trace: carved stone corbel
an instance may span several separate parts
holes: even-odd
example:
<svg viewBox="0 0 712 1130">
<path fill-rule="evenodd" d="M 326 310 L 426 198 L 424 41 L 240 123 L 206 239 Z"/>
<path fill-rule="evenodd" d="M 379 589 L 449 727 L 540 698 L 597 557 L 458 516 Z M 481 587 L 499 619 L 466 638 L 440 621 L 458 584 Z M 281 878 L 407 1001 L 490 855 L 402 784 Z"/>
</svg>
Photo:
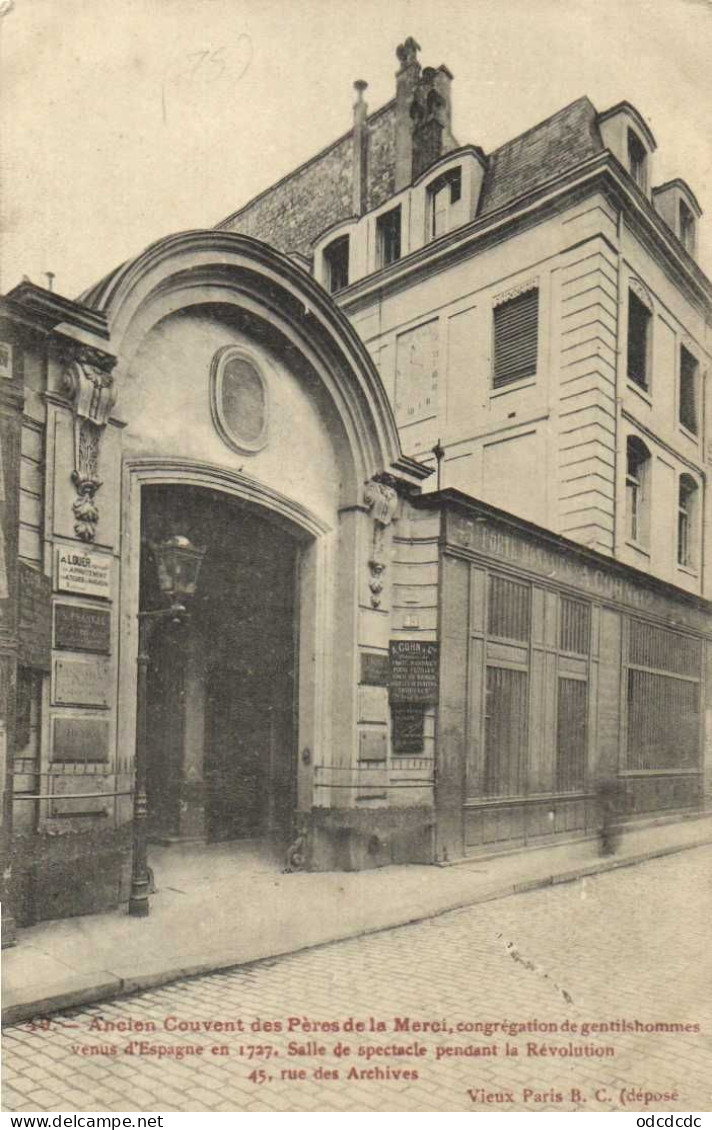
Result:
<svg viewBox="0 0 712 1130">
<path fill-rule="evenodd" d="M 83 542 L 95 541 L 99 512 L 95 497 L 101 485 L 99 474 L 100 441 L 117 396 L 112 371 L 116 359 L 89 347 L 81 347 L 66 364 L 63 377 L 64 389 L 72 400 L 74 419 L 74 469 L 71 476 L 77 490 L 77 497 L 73 503 L 75 522 L 74 531 Z"/>
<path fill-rule="evenodd" d="M 373 518 L 373 539 L 368 562 L 370 576 L 369 585 L 371 604 L 374 609 L 380 607 L 384 581 L 384 575 L 387 563 L 385 549 L 385 531 L 394 518 L 398 502 L 398 497 L 394 486 L 381 479 L 372 479 L 366 485 L 364 491 L 364 501 Z"/>
</svg>

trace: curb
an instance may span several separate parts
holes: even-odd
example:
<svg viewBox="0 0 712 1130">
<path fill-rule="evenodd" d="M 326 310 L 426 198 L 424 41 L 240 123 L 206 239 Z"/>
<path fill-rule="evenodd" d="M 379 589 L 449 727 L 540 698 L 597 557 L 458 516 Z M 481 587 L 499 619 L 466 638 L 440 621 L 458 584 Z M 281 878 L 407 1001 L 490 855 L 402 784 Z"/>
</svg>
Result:
<svg viewBox="0 0 712 1130">
<path fill-rule="evenodd" d="M 352 930 L 316 942 L 286 950 L 276 949 L 256 957 L 239 960 L 228 957 L 131 977 L 120 977 L 109 972 L 94 984 L 61 991 L 54 995 L 30 1001 L 19 1001 L 2 1009 L 2 1026 L 8 1026 L 69 1009 L 130 995 L 177 981 L 240 968 L 249 968 L 261 963 L 320 948 L 357 937 L 367 936 L 433 919 L 465 908 L 553 886 L 561 885 L 599 874 L 603 874 L 712 844 L 712 836 L 691 843 L 671 845 L 622 858 L 603 860 L 550 875 L 505 885 L 493 890 L 485 891 L 428 912 L 363 929 Z"/>
</svg>

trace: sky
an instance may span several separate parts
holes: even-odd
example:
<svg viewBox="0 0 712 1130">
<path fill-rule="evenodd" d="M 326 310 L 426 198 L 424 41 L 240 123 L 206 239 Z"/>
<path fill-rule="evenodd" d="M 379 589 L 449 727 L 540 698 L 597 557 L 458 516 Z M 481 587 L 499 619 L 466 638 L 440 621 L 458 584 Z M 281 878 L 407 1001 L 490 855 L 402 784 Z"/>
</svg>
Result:
<svg viewBox="0 0 712 1130">
<path fill-rule="evenodd" d="M 422 65 L 447 65 L 454 75 L 454 131 L 460 143 L 475 143 L 489 151 L 586 93 L 600 111 L 624 99 L 636 105 L 657 138 L 653 183 L 681 176 L 689 182 L 705 212 L 700 231 L 700 265 L 712 275 L 712 0 L 1 0 L 0 27 L 0 291 L 6 292 L 26 275 L 41 286 L 54 271 L 54 289 L 72 298 L 116 266 L 168 232 L 210 227 L 351 127 L 354 79 L 367 79 L 370 110 L 389 100 L 395 92 L 396 45 L 412 34 L 420 44 Z"/>
</svg>

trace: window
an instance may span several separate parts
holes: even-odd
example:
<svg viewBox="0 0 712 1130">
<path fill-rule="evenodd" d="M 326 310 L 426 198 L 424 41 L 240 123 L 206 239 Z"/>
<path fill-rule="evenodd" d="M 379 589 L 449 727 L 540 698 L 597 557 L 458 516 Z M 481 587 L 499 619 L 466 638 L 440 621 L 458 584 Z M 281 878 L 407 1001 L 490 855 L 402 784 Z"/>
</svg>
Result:
<svg viewBox="0 0 712 1130">
<path fill-rule="evenodd" d="M 560 650 L 580 655 L 588 655 L 590 644 L 590 606 L 577 600 L 562 596 L 560 607 L 559 644 Z"/>
<path fill-rule="evenodd" d="M 556 764 L 556 789 L 561 792 L 581 791 L 584 787 L 586 763 L 586 739 L 587 681 L 566 677 L 560 677 L 558 681 Z"/>
<path fill-rule="evenodd" d="M 643 545 L 648 542 L 648 494 L 647 483 L 650 459 L 650 454 L 644 443 L 635 436 L 630 436 L 627 441 L 626 506 L 627 535 L 628 539 Z"/>
<path fill-rule="evenodd" d="M 633 291 L 629 289 L 628 302 L 628 330 L 627 371 L 628 379 L 644 389 L 648 388 L 650 341 L 652 315 L 650 310 Z"/>
<path fill-rule="evenodd" d="M 679 201 L 679 228 L 680 240 L 687 251 L 693 254 L 695 247 L 695 221 L 693 213 L 683 200 Z"/>
<path fill-rule="evenodd" d="M 685 347 L 681 345 L 680 354 L 679 418 L 680 423 L 691 432 L 696 435 L 698 431 L 697 405 L 698 361 Z"/>
<path fill-rule="evenodd" d="M 531 594 L 528 585 L 492 574 L 489 579 L 488 606 L 488 634 L 495 637 L 525 642 L 529 641 L 531 612 Z"/>
<path fill-rule="evenodd" d="M 629 630 L 627 689 L 627 769 L 634 771 L 676 768 L 695 768 L 699 759 L 699 696 L 702 652 L 699 641 L 642 621 L 630 620 Z"/>
<path fill-rule="evenodd" d="M 536 376 L 538 340 L 538 305 L 539 293 L 537 288 L 533 288 L 496 306 L 494 310 L 494 361 L 493 388 L 500 388 L 522 379 Z"/>
<path fill-rule="evenodd" d="M 378 267 L 385 267 L 399 259 L 401 255 L 401 208 L 399 206 L 377 217 L 377 241 Z"/>
<path fill-rule="evenodd" d="M 526 778 L 528 675 L 525 671 L 489 666 L 486 673 L 485 741 L 483 775 L 483 792 L 485 796 L 516 796 L 523 792 Z"/>
<path fill-rule="evenodd" d="M 428 192 L 429 214 L 429 238 L 435 238 L 448 232 L 451 226 L 451 207 L 461 199 L 461 171 L 459 167 L 438 178 L 430 185 Z"/>
<path fill-rule="evenodd" d="M 645 192 L 647 185 L 647 171 L 646 167 L 647 153 L 646 149 L 634 131 L 629 129 L 628 134 L 628 159 L 630 172 L 637 185 Z"/>
<path fill-rule="evenodd" d="M 678 549 L 677 556 L 678 564 L 685 567 L 693 567 L 695 562 L 696 505 L 697 501 L 698 487 L 696 482 L 690 475 L 684 474 L 680 477 L 678 497 Z"/>
<path fill-rule="evenodd" d="M 323 257 L 325 269 L 325 284 L 330 293 L 335 293 L 348 285 L 349 277 L 349 236 L 345 235 L 336 239 L 323 250 Z"/>
</svg>

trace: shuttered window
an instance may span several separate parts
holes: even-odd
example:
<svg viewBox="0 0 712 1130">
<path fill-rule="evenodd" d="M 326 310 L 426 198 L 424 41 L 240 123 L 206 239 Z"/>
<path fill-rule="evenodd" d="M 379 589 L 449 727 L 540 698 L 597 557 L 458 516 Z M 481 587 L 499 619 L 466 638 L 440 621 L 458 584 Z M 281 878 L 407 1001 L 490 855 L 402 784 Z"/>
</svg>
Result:
<svg viewBox="0 0 712 1130">
<path fill-rule="evenodd" d="M 590 640 L 590 606 L 579 601 L 562 596 L 561 603 L 559 642 L 560 650 L 580 655 L 588 655 Z"/>
<path fill-rule="evenodd" d="M 515 796 L 523 793 L 526 776 L 528 674 L 521 671 L 489 666 L 487 670 L 485 728 L 485 750 L 483 791 L 485 796 Z"/>
<path fill-rule="evenodd" d="M 627 683 L 627 769 L 632 770 L 658 770 L 676 768 L 693 768 L 698 764 L 700 755 L 700 724 L 699 707 L 702 654 L 700 641 L 641 621 L 631 620 L 630 625 Z"/>
<path fill-rule="evenodd" d="M 536 287 L 494 308 L 494 365 L 493 386 L 498 388 L 524 378 L 536 376 L 538 333 L 538 309 L 539 293 Z"/>
<path fill-rule="evenodd" d="M 525 584 L 492 574 L 489 579 L 488 608 L 488 634 L 494 637 L 527 642 L 530 634 L 531 604 L 531 595 L 529 587 Z"/>
<path fill-rule="evenodd" d="M 569 792 L 583 789 L 585 778 L 586 730 L 587 682 L 563 677 L 558 680 L 556 775 L 556 787 L 561 792 Z"/>
</svg>

